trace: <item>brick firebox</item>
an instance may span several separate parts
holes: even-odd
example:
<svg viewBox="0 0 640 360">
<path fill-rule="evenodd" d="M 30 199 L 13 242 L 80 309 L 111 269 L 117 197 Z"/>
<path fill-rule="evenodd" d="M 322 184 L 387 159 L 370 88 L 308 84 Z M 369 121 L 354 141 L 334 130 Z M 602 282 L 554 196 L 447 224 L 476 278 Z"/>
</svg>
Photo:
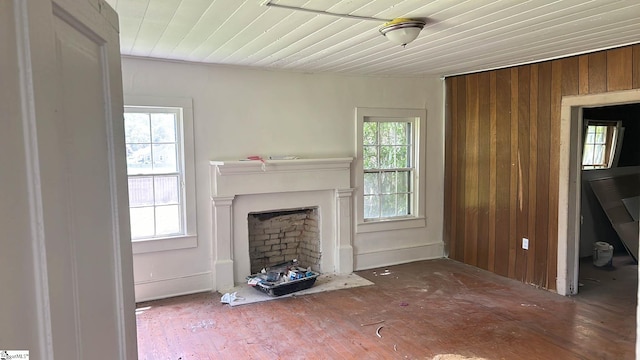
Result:
<svg viewBox="0 0 640 360">
<path fill-rule="evenodd" d="M 297 259 L 299 264 L 304 267 L 310 266 L 315 271 L 320 272 L 320 260 L 321 254 L 318 222 L 319 218 L 317 208 L 285 210 L 271 212 L 253 213 L 248 214 L 249 240 L 249 249 L 251 272 L 256 273 L 263 269 L 280 263 Z"/>
</svg>

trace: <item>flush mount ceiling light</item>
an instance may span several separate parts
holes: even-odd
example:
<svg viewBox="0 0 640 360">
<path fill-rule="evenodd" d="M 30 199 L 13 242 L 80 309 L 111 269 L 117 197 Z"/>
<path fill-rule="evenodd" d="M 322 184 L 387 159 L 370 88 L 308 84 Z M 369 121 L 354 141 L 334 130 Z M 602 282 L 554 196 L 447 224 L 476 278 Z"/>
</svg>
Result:
<svg viewBox="0 0 640 360">
<path fill-rule="evenodd" d="M 378 31 L 389 40 L 404 47 L 409 43 L 416 39 L 420 32 L 426 24 L 425 20 L 419 19 L 405 18 L 385 19 L 363 16 L 335 13 L 286 5 L 276 4 L 270 2 L 274 0 L 263 0 L 261 6 L 277 7 L 292 10 L 301 11 L 324 15 L 362 20 L 383 21 L 385 22 Z"/>
<path fill-rule="evenodd" d="M 425 22 L 421 20 L 405 18 L 396 18 L 384 24 L 379 30 L 381 34 L 391 41 L 404 46 L 416 39 L 422 29 L 425 25 Z"/>
</svg>

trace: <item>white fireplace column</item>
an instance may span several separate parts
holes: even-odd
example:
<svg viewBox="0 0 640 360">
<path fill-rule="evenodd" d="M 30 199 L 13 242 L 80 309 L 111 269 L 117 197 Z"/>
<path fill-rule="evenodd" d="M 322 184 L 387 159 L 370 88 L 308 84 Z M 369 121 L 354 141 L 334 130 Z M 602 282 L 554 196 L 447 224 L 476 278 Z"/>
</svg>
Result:
<svg viewBox="0 0 640 360">
<path fill-rule="evenodd" d="M 349 274 L 353 272 L 354 265 L 353 264 L 352 225 L 352 199 L 353 189 L 338 189 L 336 192 L 336 239 L 337 246 L 336 259 L 336 273 L 343 274 Z"/>
<path fill-rule="evenodd" d="M 213 250 L 213 267 L 215 279 L 215 288 L 222 290 L 230 289 L 234 287 L 233 252 L 233 211 L 232 207 L 234 196 L 220 196 L 218 197 L 212 197 L 213 223 L 212 231 L 213 237 L 212 252 Z"/>
</svg>

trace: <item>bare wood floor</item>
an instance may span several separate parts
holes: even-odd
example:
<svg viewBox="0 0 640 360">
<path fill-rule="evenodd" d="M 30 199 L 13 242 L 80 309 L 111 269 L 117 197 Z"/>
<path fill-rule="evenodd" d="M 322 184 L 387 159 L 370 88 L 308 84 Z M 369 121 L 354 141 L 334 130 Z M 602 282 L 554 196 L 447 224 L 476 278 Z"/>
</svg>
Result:
<svg viewBox="0 0 640 360">
<path fill-rule="evenodd" d="M 373 281 L 376 285 L 302 296 L 234 307 L 220 303 L 220 293 L 204 293 L 138 304 L 138 308 L 151 307 L 137 315 L 139 359 L 430 359 L 440 354 L 449 354 L 490 359 L 633 359 L 635 347 L 637 276 L 624 284 L 620 268 L 627 274 L 637 270 L 637 266 L 627 262 L 615 263 L 615 270 L 590 269 L 588 264 L 581 265 L 581 295 L 574 297 L 565 297 L 508 279 L 447 259 L 439 259 L 357 272 L 361 276 Z M 375 276 L 386 269 L 390 271 L 390 276 Z M 612 278 L 620 282 L 612 284 L 604 280 Z"/>
</svg>

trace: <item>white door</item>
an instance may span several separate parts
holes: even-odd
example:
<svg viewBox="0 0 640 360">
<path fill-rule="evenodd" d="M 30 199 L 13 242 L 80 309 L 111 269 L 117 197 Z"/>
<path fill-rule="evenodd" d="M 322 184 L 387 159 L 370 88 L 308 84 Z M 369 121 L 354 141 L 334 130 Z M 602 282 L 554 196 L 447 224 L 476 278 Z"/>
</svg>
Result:
<svg viewBox="0 0 640 360">
<path fill-rule="evenodd" d="M 0 182 L 2 193 L 10 202 L 0 201 L 0 232 L 7 255 L 0 258 L 1 286 L 14 289 L 0 305 L 0 335 L 2 350 L 29 350 L 32 359 L 133 359 L 137 357 L 136 345 L 132 261 L 128 215 L 121 76 L 116 13 L 101 0 L 0 1 L 0 69 L 3 85 L 0 95 L 0 109 L 9 113 L 6 132 L 0 132 L 2 178 Z"/>
</svg>

